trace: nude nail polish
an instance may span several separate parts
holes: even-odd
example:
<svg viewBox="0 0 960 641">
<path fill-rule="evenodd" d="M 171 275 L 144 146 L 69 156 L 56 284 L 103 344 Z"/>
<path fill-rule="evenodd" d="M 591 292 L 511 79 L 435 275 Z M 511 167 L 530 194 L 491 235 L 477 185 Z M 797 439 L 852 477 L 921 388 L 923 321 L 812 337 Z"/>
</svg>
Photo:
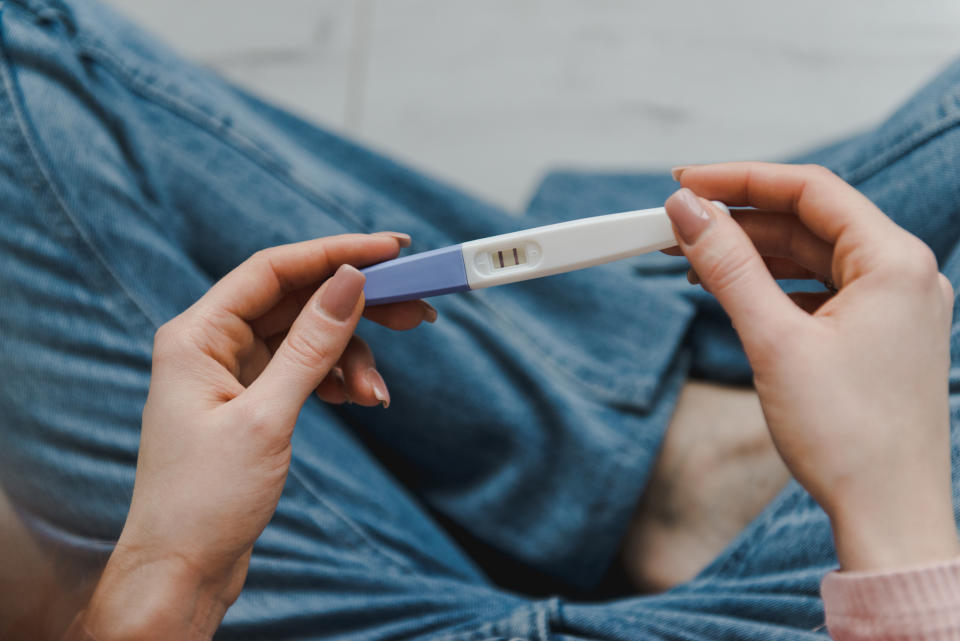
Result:
<svg viewBox="0 0 960 641">
<path fill-rule="evenodd" d="M 429 323 L 435 323 L 438 317 L 438 313 L 436 309 L 431 305 L 425 301 L 420 300 L 420 302 L 424 309 L 424 320 Z"/>
<path fill-rule="evenodd" d="M 319 310 L 335 321 L 342 322 L 350 318 L 363 291 L 365 280 L 364 275 L 354 267 L 345 264 L 340 267 L 334 275 L 324 284 L 325 289 L 321 294 L 318 300 Z"/>
<path fill-rule="evenodd" d="M 668 199 L 665 204 L 666 212 L 676 228 L 678 233 L 685 244 L 690 245 L 694 244 L 700 236 L 713 222 L 712 216 L 703 203 L 692 191 L 686 188 L 681 188 Z"/>
<path fill-rule="evenodd" d="M 365 379 L 372 390 L 377 401 L 379 401 L 383 408 L 388 408 L 390 403 L 390 396 L 384 380 L 378 371 L 374 368 L 369 368 L 365 375 Z"/>
<path fill-rule="evenodd" d="M 338 388 L 344 396 L 346 404 L 351 404 L 351 400 L 349 394 L 348 389 L 343 371 L 341 367 L 337 366 L 330 371 Z"/>
<path fill-rule="evenodd" d="M 401 248 L 410 247 L 412 240 L 410 235 L 402 232 L 386 231 L 381 231 L 373 234 L 373 235 L 386 236 L 396 239 Z"/>
<path fill-rule="evenodd" d="M 684 171 L 697 165 L 681 165 L 671 169 L 671 176 L 675 181 L 679 182 Z"/>
</svg>

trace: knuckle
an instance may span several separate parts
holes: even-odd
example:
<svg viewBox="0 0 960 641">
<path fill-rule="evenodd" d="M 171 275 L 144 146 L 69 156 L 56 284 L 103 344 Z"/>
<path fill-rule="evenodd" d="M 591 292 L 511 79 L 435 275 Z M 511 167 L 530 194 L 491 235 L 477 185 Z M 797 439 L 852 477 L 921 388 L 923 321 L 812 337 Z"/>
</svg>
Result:
<svg viewBox="0 0 960 641">
<path fill-rule="evenodd" d="M 333 356 L 330 343 L 312 332 L 291 332 L 285 340 L 286 352 L 286 357 L 292 364 L 300 366 L 306 369 L 313 369 L 324 363 Z"/>
<path fill-rule="evenodd" d="M 243 263 L 242 268 L 254 273 L 274 272 L 274 262 L 281 250 L 282 245 L 278 247 L 271 247 L 260 249 L 255 252 Z"/>
<path fill-rule="evenodd" d="M 837 178 L 836 173 L 824 166 L 819 164 L 808 164 L 803 167 L 813 178 L 832 180 Z"/>
<path fill-rule="evenodd" d="M 938 281 L 945 300 L 948 304 L 952 306 L 955 296 L 954 289 L 949 279 L 943 274 L 939 272 L 938 277 Z"/>
<path fill-rule="evenodd" d="M 257 250 L 244 264 L 249 271 L 262 277 L 272 278 L 280 290 L 284 292 L 292 291 L 295 287 L 284 274 L 283 270 L 277 267 L 281 258 L 290 247 L 289 245 L 280 245 Z"/>
<path fill-rule="evenodd" d="M 254 264 L 261 264 L 269 261 L 272 253 L 272 248 L 264 248 L 256 251 L 248 258 L 246 262 Z"/>
<path fill-rule="evenodd" d="M 701 278 L 713 291 L 717 292 L 729 289 L 745 277 L 753 266 L 754 256 L 740 248 L 729 251 L 718 252 L 705 266 L 696 268 Z"/>
<path fill-rule="evenodd" d="M 182 333 L 182 321 L 177 317 L 160 326 L 154 334 L 153 349 L 155 355 L 165 355 L 177 348 L 181 339 Z"/>
<path fill-rule="evenodd" d="M 915 286 L 932 284 L 936 282 L 940 274 L 936 258 L 932 250 L 921 241 L 914 239 L 903 251 L 897 269 L 900 279 L 906 283 Z"/>
<path fill-rule="evenodd" d="M 248 435 L 261 437 L 266 439 L 273 438 L 277 430 L 278 412 L 271 404 L 262 402 L 245 402 L 238 406 L 236 419 Z"/>
<path fill-rule="evenodd" d="M 272 255 L 270 247 L 266 249 L 260 249 L 250 256 L 244 263 L 245 268 L 255 272 L 259 272 L 271 268 L 271 259 Z"/>
</svg>

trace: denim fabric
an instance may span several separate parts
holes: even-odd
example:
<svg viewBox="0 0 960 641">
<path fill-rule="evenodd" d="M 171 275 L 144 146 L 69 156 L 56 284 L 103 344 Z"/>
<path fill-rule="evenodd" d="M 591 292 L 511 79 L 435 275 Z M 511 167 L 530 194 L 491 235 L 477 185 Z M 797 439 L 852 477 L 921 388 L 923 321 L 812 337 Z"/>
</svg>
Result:
<svg viewBox="0 0 960 641">
<path fill-rule="evenodd" d="M 561 597 L 541 599 L 499 586 L 489 577 L 505 567 L 515 588 L 534 575 L 540 591 L 596 595 L 651 468 L 681 384 L 691 372 L 715 380 L 749 380 L 749 370 L 722 310 L 683 280 L 684 259 L 653 255 L 581 272 L 435 300 L 441 321 L 400 335 L 364 322 L 358 332 L 371 344 L 393 395 L 391 410 L 306 404 L 296 430 L 290 476 L 275 516 L 256 545 L 245 591 L 227 614 L 218 639 L 442 638 L 623 639 L 806 638 L 823 623 L 817 582 L 835 563 L 827 518 L 803 491 L 792 483 L 699 578 L 664 595 L 589 603 Z M 547 178 L 523 221 L 242 93 L 206 70 L 185 62 L 107 9 L 93 2 L 18 0 L 0 8 L 0 372 L 0 482 L 26 521 L 47 543 L 93 564 L 102 563 L 121 529 L 133 484 L 140 416 L 149 381 L 152 336 L 157 326 L 184 309 L 232 267 L 262 247 L 349 231 L 400 230 L 414 235 L 413 252 L 543 222 L 660 204 L 675 186 L 666 176 L 560 173 Z M 957 238 L 960 66 L 953 67 L 880 129 L 812 156 L 852 180 L 892 216 L 933 245 L 955 283 L 960 278 Z"/>
</svg>

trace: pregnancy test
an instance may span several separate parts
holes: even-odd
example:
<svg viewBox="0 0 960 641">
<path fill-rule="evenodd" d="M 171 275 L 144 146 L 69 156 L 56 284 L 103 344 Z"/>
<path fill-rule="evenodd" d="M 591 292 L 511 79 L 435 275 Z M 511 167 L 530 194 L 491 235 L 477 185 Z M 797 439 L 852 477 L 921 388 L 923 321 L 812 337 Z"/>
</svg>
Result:
<svg viewBox="0 0 960 641">
<path fill-rule="evenodd" d="M 676 245 L 672 227 L 663 207 L 578 219 L 475 240 L 391 260 L 362 269 L 366 279 L 364 290 L 367 305 L 378 305 L 485 288 L 568 272 L 626 258 Z"/>
</svg>

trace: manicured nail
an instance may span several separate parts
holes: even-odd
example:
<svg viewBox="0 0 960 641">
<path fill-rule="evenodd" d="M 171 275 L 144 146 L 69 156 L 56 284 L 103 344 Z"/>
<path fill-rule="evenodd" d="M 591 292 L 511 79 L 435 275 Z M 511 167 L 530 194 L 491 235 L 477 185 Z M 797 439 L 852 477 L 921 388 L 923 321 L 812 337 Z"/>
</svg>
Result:
<svg viewBox="0 0 960 641">
<path fill-rule="evenodd" d="M 376 399 L 384 408 L 388 408 L 390 403 L 390 396 L 386 386 L 385 382 L 379 372 L 374 368 L 369 368 L 365 375 L 365 379 L 372 390 Z"/>
<path fill-rule="evenodd" d="M 337 366 L 331 370 L 331 374 L 334 378 L 335 382 L 337 386 L 343 394 L 348 404 L 352 402 L 350 398 L 343 370 L 341 367 Z"/>
<path fill-rule="evenodd" d="M 420 302 L 423 307 L 424 313 L 424 320 L 429 323 L 435 323 L 438 317 L 438 312 L 433 306 L 426 302 L 421 300 Z"/>
<path fill-rule="evenodd" d="M 319 309 L 335 321 L 341 322 L 346 320 L 351 316 L 362 293 L 365 281 L 364 275 L 354 267 L 344 264 L 337 271 L 325 284 L 325 289 L 318 300 Z"/>
<path fill-rule="evenodd" d="M 690 284 L 695 285 L 701 282 L 698 274 L 693 269 L 689 269 L 687 273 L 687 279 Z"/>
<path fill-rule="evenodd" d="M 684 171 L 696 165 L 681 165 L 683 166 L 678 166 L 671 169 L 671 173 L 672 177 L 675 181 L 679 182 Z"/>
<path fill-rule="evenodd" d="M 675 226 L 682 240 L 688 245 L 693 245 L 700 236 L 713 222 L 713 218 L 703 203 L 690 189 L 681 188 L 668 199 L 665 205 L 668 215 Z"/>
<path fill-rule="evenodd" d="M 386 236 L 395 238 L 401 248 L 409 247 L 411 244 L 411 236 L 405 233 L 390 231 L 381 231 L 373 234 L 373 235 Z"/>
<path fill-rule="evenodd" d="M 730 209 L 726 204 L 718 200 L 714 200 L 710 202 L 718 208 L 727 215 L 731 215 Z"/>
</svg>

